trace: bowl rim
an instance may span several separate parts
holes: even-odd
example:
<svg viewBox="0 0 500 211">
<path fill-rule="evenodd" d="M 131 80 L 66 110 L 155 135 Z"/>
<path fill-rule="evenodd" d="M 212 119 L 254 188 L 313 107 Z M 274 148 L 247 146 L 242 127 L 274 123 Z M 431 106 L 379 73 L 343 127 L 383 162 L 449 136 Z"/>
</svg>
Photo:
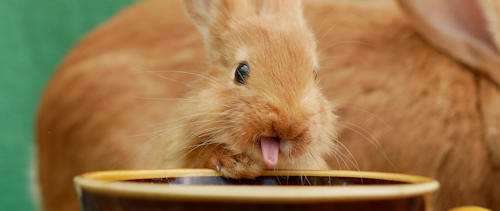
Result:
<svg viewBox="0 0 500 211">
<path fill-rule="evenodd" d="M 226 185 L 163 185 L 126 182 L 119 180 L 128 180 L 167 177 L 220 176 L 217 172 L 211 169 L 158 169 L 154 170 L 123 170 L 90 172 L 74 177 L 74 184 L 80 197 L 83 190 L 93 193 L 140 199 L 183 201 L 228 202 L 265 203 L 302 203 L 350 201 L 358 201 L 392 199 L 396 199 L 430 195 L 440 186 L 436 180 L 430 178 L 419 176 L 391 173 L 359 171 L 331 170 L 324 171 L 318 170 L 265 170 L 261 176 L 328 176 L 365 178 L 391 180 L 410 183 L 405 184 L 363 185 L 335 186 L 284 186 Z"/>
</svg>

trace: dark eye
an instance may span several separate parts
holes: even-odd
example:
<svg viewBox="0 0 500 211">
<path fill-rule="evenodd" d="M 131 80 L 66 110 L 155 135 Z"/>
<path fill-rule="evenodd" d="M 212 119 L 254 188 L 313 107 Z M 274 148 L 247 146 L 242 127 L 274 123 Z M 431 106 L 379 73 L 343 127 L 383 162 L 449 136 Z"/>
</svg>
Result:
<svg viewBox="0 0 500 211">
<path fill-rule="evenodd" d="M 317 82 L 318 78 L 318 74 L 316 70 L 313 71 L 314 77 L 314 78 Z"/>
<path fill-rule="evenodd" d="M 240 84 L 244 84 L 246 83 L 246 79 L 249 77 L 249 73 L 250 71 L 249 66 L 245 63 L 240 63 L 236 69 L 235 72 L 235 81 Z"/>
</svg>

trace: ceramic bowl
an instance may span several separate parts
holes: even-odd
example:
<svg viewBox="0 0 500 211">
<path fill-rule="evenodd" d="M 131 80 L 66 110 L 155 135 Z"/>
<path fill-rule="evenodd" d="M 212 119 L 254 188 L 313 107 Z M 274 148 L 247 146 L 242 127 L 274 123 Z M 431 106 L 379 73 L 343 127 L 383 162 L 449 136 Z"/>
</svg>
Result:
<svg viewBox="0 0 500 211">
<path fill-rule="evenodd" d="M 219 211 L 232 210 L 270 210 L 274 211 L 289 210 L 384 210 L 426 211 L 432 210 L 433 201 L 433 192 L 438 189 L 438 182 L 430 178 L 409 175 L 373 172 L 351 171 L 314 171 L 290 170 L 266 171 L 259 177 L 255 179 L 228 179 L 219 176 L 216 171 L 208 169 L 169 169 L 165 170 L 136 170 L 92 172 L 75 177 L 75 183 L 83 211 L 107 210 L 215 210 Z"/>
</svg>

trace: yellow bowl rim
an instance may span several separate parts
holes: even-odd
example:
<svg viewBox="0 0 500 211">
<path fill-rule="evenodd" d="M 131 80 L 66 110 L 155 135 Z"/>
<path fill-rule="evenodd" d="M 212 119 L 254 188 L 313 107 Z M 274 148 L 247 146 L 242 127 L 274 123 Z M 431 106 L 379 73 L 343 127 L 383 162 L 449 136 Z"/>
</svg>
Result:
<svg viewBox="0 0 500 211">
<path fill-rule="evenodd" d="M 240 185 L 236 186 L 198 185 L 164 185 L 123 182 L 118 180 L 145 179 L 149 178 L 170 177 L 215 176 L 220 176 L 216 171 L 209 169 L 160 169 L 156 170 L 134 170 L 100 171 L 83 174 L 75 177 L 74 181 L 78 194 L 81 195 L 83 189 L 93 193 L 134 198 L 180 201 L 207 201 L 261 203 L 301 203 L 374 200 L 407 198 L 432 194 L 439 186 L 438 182 L 430 178 L 418 176 L 392 173 L 334 170 L 323 171 L 315 170 L 265 170 L 262 175 L 267 176 L 326 176 L 349 177 L 380 179 L 408 182 L 409 184 L 371 185 L 327 186 L 262 186 Z"/>
</svg>

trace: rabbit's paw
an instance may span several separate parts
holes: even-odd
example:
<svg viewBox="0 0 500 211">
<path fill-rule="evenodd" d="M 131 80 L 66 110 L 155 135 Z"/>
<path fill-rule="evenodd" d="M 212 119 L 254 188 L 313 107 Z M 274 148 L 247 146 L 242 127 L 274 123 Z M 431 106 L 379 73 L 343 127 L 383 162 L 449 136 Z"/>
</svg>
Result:
<svg viewBox="0 0 500 211">
<path fill-rule="evenodd" d="M 231 178 L 254 178 L 260 175 L 263 170 L 263 166 L 257 162 L 245 153 L 236 154 L 227 149 L 223 147 L 218 147 L 217 151 L 212 158 L 210 164 L 211 164 L 211 168 L 215 169 L 223 175 L 223 176 Z"/>
</svg>

